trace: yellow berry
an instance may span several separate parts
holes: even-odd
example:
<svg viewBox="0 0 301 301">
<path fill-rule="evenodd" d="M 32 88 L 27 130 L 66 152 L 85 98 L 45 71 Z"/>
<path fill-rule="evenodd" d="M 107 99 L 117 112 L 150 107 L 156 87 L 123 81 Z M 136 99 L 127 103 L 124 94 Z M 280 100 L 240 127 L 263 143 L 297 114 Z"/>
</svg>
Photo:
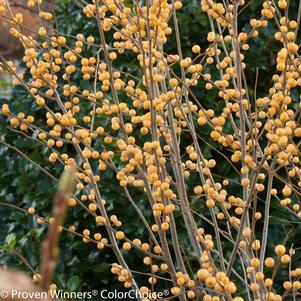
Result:
<svg viewBox="0 0 301 301">
<path fill-rule="evenodd" d="M 203 281 L 207 279 L 210 275 L 211 274 L 207 271 L 209 270 L 203 269 L 199 269 L 197 272 L 197 276 L 199 280 Z"/>
<path fill-rule="evenodd" d="M 192 51 L 195 55 L 196 54 L 200 53 L 201 49 L 199 45 L 195 45 L 192 47 Z"/>
<path fill-rule="evenodd" d="M 27 209 L 28 214 L 33 215 L 35 212 L 35 208 L 31 207 Z"/>
<path fill-rule="evenodd" d="M 281 256 L 285 254 L 286 250 L 286 248 L 282 245 L 277 245 L 275 248 L 275 253 L 279 256 Z"/>
<path fill-rule="evenodd" d="M 124 233 L 125 232 L 119 231 L 115 233 L 115 236 L 117 240 L 121 240 L 124 239 L 125 236 Z"/>
<path fill-rule="evenodd" d="M 288 264 L 290 261 L 291 260 L 289 255 L 287 254 L 285 254 L 281 256 L 280 260 L 282 264 Z"/>
<path fill-rule="evenodd" d="M 264 264 L 265 262 L 265 266 L 268 268 L 273 268 L 275 264 L 275 260 L 271 257 L 267 257 L 269 258 L 266 258 Z"/>
</svg>

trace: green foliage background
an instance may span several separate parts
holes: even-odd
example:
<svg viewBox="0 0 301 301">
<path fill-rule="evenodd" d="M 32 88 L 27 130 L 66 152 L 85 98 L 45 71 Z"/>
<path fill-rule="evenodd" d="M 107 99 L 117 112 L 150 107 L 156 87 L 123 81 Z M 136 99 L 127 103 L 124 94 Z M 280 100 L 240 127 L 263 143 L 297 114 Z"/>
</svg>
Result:
<svg viewBox="0 0 301 301">
<path fill-rule="evenodd" d="M 111 289 L 120 288 L 120 284 L 112 276 L 108 263 L 116 262 L 114 256 L 108 248 L 101 252 L 93 244 L 84 244 L 78 237 L 64 232 L 61 239 L 61 254 L 54 280 L 60 289 L 71 290 L 85 290 L 100 289 L 105 287 Z M 38 208 L 37 213 L 46 218 L 50 216 L 51 202 L 55 192 L 56 183 L 34 165 L 23 158 L 20 154 L 0 143 L 0 203 L 17 205 L 25 209 L 32 206 Z M 21 254 L 33 268 L 37 269 L 39 264 L 39 247 L 45 233 L 45 225 L 37 225 L 35 220 L 22 212 L 8 208 L 2 204 L 0 208 L 1 225 L 0 230 L 0 265 L 13 267 L 28 272 L 26 267 L 15 253 Z M 267 95 L 275 65 L 275 55 L 280 46 L 273 38 L 275 28 L 270 24 L 268 28 L 260 29 L 260 36 L 250 42 L 250 49 L 246 55 L 247 71 L 246 75 L 248 82 L 251 99 L 254 99 L 254 90 L 257 72 L 258 76 L 257 96 Z M 179 20 L 183 51 L 184 55 L 191 55 L 191 47 L 198 42 L 204 50 L 208 44 L 206 39 L 209 26 L 207 15 L 201 12 L 199 1 L 193 1 L 185 0 L 183 8 L 179 13 Z M 134 237 L 146 235 L 136 222 L 135 213 L 123 196 L 123 191 L 119 186 L 111 171 L 106 171 L 106 175 L 101 179 L 100 188 L 102 193 L 109 204 L 108 210 L 113 214 L 117 212 L 124 225 L 124 230 L 127 235 Z M 36 142 L 14 131 L 9 127 L 6 118 L 0 117 L 0 140 L 18 148 L 29 158 L 38 163 L 58 178 L 62 168 L 49 166 L 47 149 Z M 97 28 L 82 15 L 79 8 L 70 1 L 59 1 L 57 12 L 57 22 L 59 31 L 65 34 L 75 35 L 80 32 L 87 36 L 91 34 L 97 39 L 95 43 L 99 43 L 97 36 Z M 220 147 L 210 141 L 208 128 L 204 127 L 197 133 L 207 142 L 202 145 L 205 157 L 215 157 L 218 163 L 213 173 L 230 178 L 235 180 L 237 176 L 229 164 L 215 149 Z M 284 234 L 290 229 L 290 224 L 284 221 L 289 218 L 279 214 L 278 204 L 274 202 L 272 206 L 272 227 L 269 242 L 271 249 L 278 241 L 279 235 Z M 21 87 L 16 86 L 9 101 L 15 112 L 20 111 L 28 112 L 37 109 Z M 67 226 L 74 224 L 78 230 L 95 227 L 93 219 L 77 206 L 70 210 L 66 222 Z M 206 109 L 214 105 L 216 109 L 222 108 L 215 90 L 206 91 L 202 82 L 194 91 Z M 259 18 L 262 0 L 255 0 L 250 2 L 240 15 L 241 29 L 245 28 L 251 18 Z M 126 61 L 118 61 L 122 70 L 137 73 L 136 59 L 132 56 L 128 56 Z M 144 204 L 148 204 L 140 193 L 132 196 L 149 219 L 151 213 Z M 188 257 L 191 251 L 186 242 L 185 231 L 179 227 L 180 244 L 187 252 Z M 176 53 L 175 40 L 171 38 L 166 47 L 166 53 Z M 125 258 L 133 268 L 141 254 L 134 256 L 131 250 L 131 255 Z M 292 241 L 301 234 L 300 227 L 295 227 L 289 239 Z M 192 190 L 193 186 L 199 184 L 197 177 L 192 176 L 187 187 Z M 192 206 L 195 210 L 200 208 L 199 200 L 192 200 Z M 8 100 L 4 98 L 0 98 L 0 106 Z M 209 225 L 202 225 L 206 230 L 211 231 Z M 40 123 L 43 123 L 42 112 L 37 112 L 41 117 Z M 210 70 L 213 76 L 216 71 Z"/>
</svg>

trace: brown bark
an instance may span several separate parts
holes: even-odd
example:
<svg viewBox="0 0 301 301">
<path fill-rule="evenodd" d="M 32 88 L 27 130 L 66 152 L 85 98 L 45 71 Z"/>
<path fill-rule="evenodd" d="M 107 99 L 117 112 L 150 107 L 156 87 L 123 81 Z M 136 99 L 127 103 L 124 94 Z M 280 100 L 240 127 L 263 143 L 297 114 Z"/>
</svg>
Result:
<svg viewBox="0 0 301 301">
<path fill-rule="evenodd" d="M 7 59 L 14 59 L 19 58 L 23 55 L 22 47 L 21 43 L 15 38 L 11 36 L 9 32 L 10 28 L 10 24 L 2 18 L 0 18 L 0 54 Z M 27 6 L 27 0 L 8 0 L 13 14 L 22 13 L 24 21 L 23 24 L 32 30 L 36 30 L 41 24 L 41 19 L 38 14 L 36 9 L 29 9 Z M 44 1 L 41 8 L 42 10 L 51 12 L 52 9 L 55 2 L 54 0 L 50 0 Z M 24 29 L 24 34 L 28 35 L 32 35 L 32 33 Z"/>
</svg>

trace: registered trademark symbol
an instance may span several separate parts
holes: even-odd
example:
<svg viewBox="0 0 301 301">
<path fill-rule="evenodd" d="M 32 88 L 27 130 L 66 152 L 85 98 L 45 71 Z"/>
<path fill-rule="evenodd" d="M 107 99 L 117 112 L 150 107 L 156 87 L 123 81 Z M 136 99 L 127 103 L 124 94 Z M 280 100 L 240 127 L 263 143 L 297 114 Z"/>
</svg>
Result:
<svg viewBox="0 0 301 301">
<path fill-rule="evenodd" d="M 93 290 L 92 293 L 93 296 L 97 296 L 98 295 L 98 291 L 97 290 Z"/>
</svg>

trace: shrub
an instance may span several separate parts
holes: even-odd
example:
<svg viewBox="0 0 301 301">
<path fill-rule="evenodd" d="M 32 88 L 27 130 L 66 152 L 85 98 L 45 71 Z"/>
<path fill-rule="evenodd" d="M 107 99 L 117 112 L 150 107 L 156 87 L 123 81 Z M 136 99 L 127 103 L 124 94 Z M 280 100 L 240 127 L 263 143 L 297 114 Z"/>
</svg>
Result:
<svg viewBox="0 0 301 301">
<path fill-rule="evenodd" d="M 253 19 L 247 19 L 243 11 L 249 7 L 244 0 L 234 0 L 226 5 L 222 1 L 202 0 L 200 9 L 208 16 L 207 43 L 198 43 L 183 51 L 186 36 L 182 36 L 178 10 L 185 9 L 186 2 L 161 0 L 147 1 L 121 1 L 107 0 L 81 5 L 81 17 L 93 30 L 91 34 L 73 33 L 67 27 L 61 32 L 53 13 L 40 11 L 39 15 L 45 24 L 37 30 L 35 39 L 23 33 L 22 15 L 12 15 L 7 1 L 0 1 L 0 16 L 11 25 L 11 34 L 22 42 L 24 49 L 23 61 L 28 70 L 22 75 L 11 62 L 0 57 L 2 71 L 14 77 L 16 86 L 26 97 L 26 105 L 22 111 L 14 110 L 10 104 L 3 104 L 1 113 L 8 118 L 13 130 L 34 141 L 36 149 L 48 152 L 48 165 L 35 162 L 42 172 L 53 178 L 60 169 L 77 165 L 77 185 L 67 204 L 79 214 L 87 215 L 79 224 L 67 226 L 65 230 L 81 237 L 87 246 L 110 254 L 111 271 L 125 289 L 159 292 L 167 288 L 172 296 L 181 300 L 293 300 L 300 294 L 299 242 L 295 238 L 300 231 L 299 224 L 301 216 L 299 201 L 301 183 L 299 155 L 301 128 L 299 124 L 300 96 L 299 16 L 286 0 L 263 2 L 261 10 Z M 269 68 L 265 73 L 265 86 L 260 83 L 260 74 L 251 62 L 252 51 L 256 52 L 263 36 L 277 41 L 277 54 L 266 50 L 260 58 Z M 41 204 L 36 200 L 36 219 Z M 267 63 L 271 58 L 275 61 L 275 68 Z M 175 49 L 168 44 L 168 40 L 175 42 Z M 28 1 L 29 6 L 39 5 L 34 1 Z M 134 219 L 133 228 L 126 226 Z M 45 220 L 41 215 L 38 224 Z M 35 208 L 30 208 L 29 216 Z"/>
</svg>

